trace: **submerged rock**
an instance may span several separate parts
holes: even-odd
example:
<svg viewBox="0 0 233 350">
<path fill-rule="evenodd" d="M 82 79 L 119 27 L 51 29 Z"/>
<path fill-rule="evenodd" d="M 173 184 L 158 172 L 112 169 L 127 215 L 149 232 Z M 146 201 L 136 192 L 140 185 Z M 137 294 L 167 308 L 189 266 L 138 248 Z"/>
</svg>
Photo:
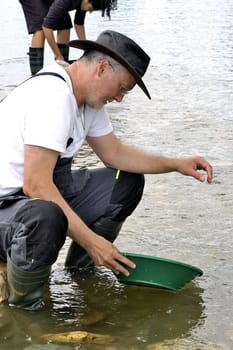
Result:
<svg viewBox="0 0 233 350">
<path fill-rule="evenodd" d="M 97 344 L 106 345 L 114 341 L 114 339 L 112 336 L 108 335 L 99 334 L 91 333 L 84 331 L 71 331 L 73 332 L 56 333 L 46 334 L 41 337 L 45 341 L 60 343 L 73 343 L 71 344 L 80 343 L 90 343 Z"/>
</svg>

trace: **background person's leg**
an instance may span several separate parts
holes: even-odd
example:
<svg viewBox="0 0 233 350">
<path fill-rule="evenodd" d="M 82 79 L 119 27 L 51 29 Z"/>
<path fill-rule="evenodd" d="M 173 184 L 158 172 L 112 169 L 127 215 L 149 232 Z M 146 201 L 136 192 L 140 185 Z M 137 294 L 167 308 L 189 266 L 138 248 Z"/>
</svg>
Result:
<svg viewBox="0 0 233 350">
<path fill-rule="evenodd" d="M 34 32 L 32 38 L 31 47 L 29 47 L 29 53 L 28 51 L 29 59 L 29 63 L 32 76 L 33 75 L 43 68 L 44 62 L 44 47 L 45 37 L 42 29 Z"/>
<path fill-rule="evenodd" d="M 42 28 L 42 24 L 45 17 L 49 9 L 50 5 L 43 0 L 39 0 L 35 1 L 31 0 L 32 1 L 20 1 L 23 10 L 26 23 L 28 31 L 28 33 L 32 35 L 31 47 L 29 47 L 29 53 L 28 51 L 29 58 L 29 62 L 31 73 L 32 75 L 36 74 L 39 70 L 43 68 L 44 60 L 44 45 L 45 39 L 44 34 Z"/>
<path fill-rule="evenodd" d="M 65 61 L 68 62 L 69 60 L 69 46 L 67 45 L 70 39 L 70 30 L 72 27 L 72 21 L 70 16 L 68 12 L 67 14 L 60 19 L 56 24 L 57 35 L 57 39 L 56 39 L 58 47 Z"/>
<path fill-rule="evenodd" d="M 35 47 L 37 48 L 31 47 L 29 47 L 29 53 L 28 51 L 29 59 L 29 66 L 30 64 L 31 75 L 35 75 L 37 73 L 43 68 L 44 60 L 44 48 L 42 47 L 43 48 Z"/>
<path fill-rule="evenodd" d="M 69 42 L 70 38 L 70 29 L 64 29 L 62 30 L 58 30 L 57 33 L 57 44 L 62 55 L 64 59 L 64 61 L 68 62 L 69 60 L 69 46 L 66 44 Z"/>
</svg>

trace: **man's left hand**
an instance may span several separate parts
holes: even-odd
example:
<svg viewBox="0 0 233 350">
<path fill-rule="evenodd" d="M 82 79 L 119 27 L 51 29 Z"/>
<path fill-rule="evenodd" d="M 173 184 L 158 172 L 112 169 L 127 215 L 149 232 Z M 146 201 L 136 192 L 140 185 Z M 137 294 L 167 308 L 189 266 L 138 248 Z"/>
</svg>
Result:
<svg viewBox="0 0 233 350">
<path fill-rule="evenodd" d="M 178 162 L 177 171 L 184 175 L 191 176 L 200 181 L 200 182 L 204 182 L 207 175 L 207 182 L 211 184 L 213 176 L 213 171 L 212 167 L 204 158 L 200 157 L 195 157 L 193 158 L 183 158 L 178 160 Z M 202 172 L 201 174 L 200 170 L 204 170 L 206 173 L 206 177 Z"/>
</svg>

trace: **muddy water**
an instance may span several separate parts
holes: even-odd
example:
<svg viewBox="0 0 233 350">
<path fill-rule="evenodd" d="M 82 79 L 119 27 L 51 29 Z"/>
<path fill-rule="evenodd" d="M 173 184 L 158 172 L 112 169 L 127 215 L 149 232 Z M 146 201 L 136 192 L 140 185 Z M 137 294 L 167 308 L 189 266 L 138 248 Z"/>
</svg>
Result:
<svg viewBox="0 0 233 350">
<path fill-rule="evenodd" d="M 196 265 L 204 271 L 203 275 L 178 293 L 172 293 L 150 288 L 127 286 L 118 283 L 109 271 L 98 269 L 94 273 L 72 276 L 62 269 L 68 241 L 54 267 L 46 297 L 47 305 L 43 312 L 29 313 L 10 309 L 5 305 L 0 307 L 0 348 L 13 350 L 60 349 L 129 349 L 133 350 L 156 349 L 155 343 L 167 344 L 167 349 L 233 349 L 233 279 L 232 239 L 233 187 L 232 173 L 233 169 L 232 143 L 233 139 L 233 85 L 232 81 L 233 35 L 233 5 L 231 0 L 177 1 L 160 0 L 154 1 L 119 1 L 119 7 L 110 22 L 95 13 L 87 16 L 86 30 L 89 38 L 95 39 L 98 32 L 105 28 L 118 30 L 129 35 L 143 46 L 151 57 L 151 64 L 145 79 L 152 96 L 151 102 L 136 88 L 122 104 L 113 104 L 108 107 L 117 135 L 125 142 L 159 153 L 174 156 L 202 155 L 213 163 L 215 176 L 213 184 L 201 184 L 177 174 L 148 175 L 143 199 L 133 216 L 126 222 L 117 241 L 118 247 L 122 250 L 156 255 L 179 260 Z M 0 19 L 3 29 L 0 33 L 0 98 L 8 93 L 12 88 L 29 75 L 29 70 L 26 52 L 30 43 L 19 3 L 14 0 L 0 3 Z M 92 344 L 46 344 L 41 341 L 41 334 L 80 330 L 112 335 L 115 340 L 113 344 L 100 346 Z M 97 166 L 99 160 L 85 147 L 74 164 Z M 46 47 L 46 64 L 54 61 L 50 50 Z M 73 58 L 77 57 L 77 52 L 71 51 Z"/>
</svg>

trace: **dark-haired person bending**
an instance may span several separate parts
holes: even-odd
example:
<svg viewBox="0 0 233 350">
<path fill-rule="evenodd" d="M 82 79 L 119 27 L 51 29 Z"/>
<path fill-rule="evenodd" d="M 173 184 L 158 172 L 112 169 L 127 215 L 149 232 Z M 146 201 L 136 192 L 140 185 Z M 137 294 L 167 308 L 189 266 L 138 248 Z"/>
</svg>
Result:
<svg viewBox="0 0 233 350">
<path fill-rule="evenodd" d="M 86 12 L 101 11 L 103 16 L 106 14 L 110 19 L 110 12 L 117 8 L 117 0 L 39 0 L 35 1 L 31 0 L 19 0 L 23 9 L 29 34 L 33 34 L 31 45 L 29 49 L 29 62 L 32 75 L 36 74 L 39 70 L 43 68 L 44 60 L 44 44 L 46 39 L 54 54 L 56 60 L 65 61 L 69 61 L 69 47 L 66 45 L 70 38 L 70 30 L 73 26 L 69 12 L 75 10 L 74 24 L 75 30 L 79 39 L 84 40 L 86 39 L 85 29 L 84 24 Z M 57 37 L 55 40 L 54 31 L 57 31 Z"/>
</svg>

